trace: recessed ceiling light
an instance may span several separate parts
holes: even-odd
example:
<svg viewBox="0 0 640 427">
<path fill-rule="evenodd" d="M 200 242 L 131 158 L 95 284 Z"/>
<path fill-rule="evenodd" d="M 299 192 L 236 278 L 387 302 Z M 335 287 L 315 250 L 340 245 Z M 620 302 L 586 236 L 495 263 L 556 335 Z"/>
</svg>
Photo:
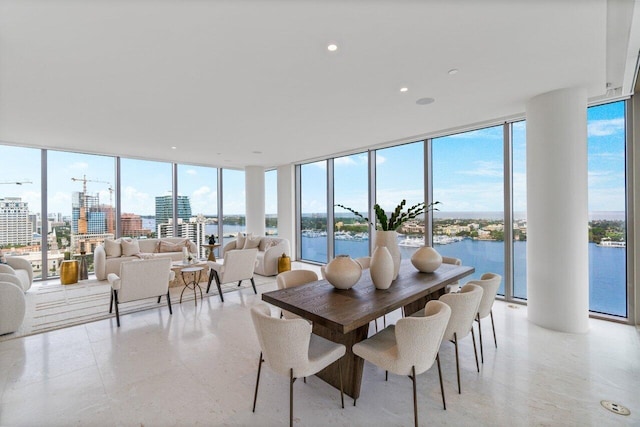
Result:
<svg viewBox="0 0 640 427">
<path fill-rule="evenodd" d="M 327 46 L 327 49 L 331 52 L 337 51 L 338 47 L 337 45 L 332 43 Z"/>
<path fill-rule="evenodd" d="M 452 70 L 451 68 L 448 72 L 449 75 L 454 75 L 458 73 L 459 71 L 458 69 L 454 68 Z"/>
<path fill-rule="evenodd" d="M 436 101 L 435 100 L 434 98 L 424 97 L 425 98 L 421 98 L 416 101 L 416 104 L 421 105 L 427 105 L 432 103 Z"/>
<path fill-rule="evenodd" d="M 402 87 L 401 89 L 400 87 L 400 92 L 407 92 L 408 90 L 408 88 L 406 87 Z"/>
<path fill-rule="evenodd" d="M 176 146 L 172 146 L 172 147 L 170 148 L 174 150 L 178 148 Z"/>
</svg>

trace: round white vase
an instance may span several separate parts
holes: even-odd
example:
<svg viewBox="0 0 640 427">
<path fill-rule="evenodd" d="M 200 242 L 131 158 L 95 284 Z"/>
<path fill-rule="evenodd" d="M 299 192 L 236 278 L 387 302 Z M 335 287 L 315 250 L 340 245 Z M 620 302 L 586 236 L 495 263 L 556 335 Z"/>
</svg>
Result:
<svg viewBox="0 0 640 427">
<path fill-rule="evenodd" d="M 379 246 L 375 248 L 372 256 L 370 266 L 370 272 L 371 278 L 376 288 L 381 290 L 388 289 L 393 281 L 394 269 L 394 264 L 390 252 L 386 246 Z"/>
<path fill-rule="evenodd" d="M 397 278 L 400 267 L 401 259 L 401 255 L 397 240 L 397 231 L 388 231 L 376 230 L 375 235 L 375 246 L 386 246 L 392 258 L 394 266 L 394 270 L 393 281 Z"/>
<path fill-rule="evenodd" d="M 416 251 L 412 256 L 411 261 L 415 268 L 422 272 L 431 273 L 435 271 L 442 263 L 442 257 L 436 250 L 429 246 L 423 246 Z"/>
<path fill-rule="evenodd" d="M 349 289 L 357 283 L 360 278 L 362 273 L 362 269 L 360 265 L 348 255 L 338 255 L 326 265 L 324 271 L 327 281 L 335 287 L 339 289 Z"/>
</svg>

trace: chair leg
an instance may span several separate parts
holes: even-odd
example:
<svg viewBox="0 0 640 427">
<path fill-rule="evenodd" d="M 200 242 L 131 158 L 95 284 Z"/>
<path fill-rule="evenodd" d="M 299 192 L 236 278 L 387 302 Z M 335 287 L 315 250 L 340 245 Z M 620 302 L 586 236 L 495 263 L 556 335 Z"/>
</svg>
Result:
<svg viewBox="0 0 640 427">
<path fill-rule="evenodd" d="M 256 385 L 255 389 L 253 407 L 252 412 L 255 412 L 255 408 L 256 406 L 258 389 L 260 376 L 261 371 L 261 367 L 263 360 L 262 356 L 262 352 L 261 351 L 259 358 L 258 375 L 257 373 Z"/>
<path fill-rule="evenodd" d="M 206 293 L 208 293 L 210 289 L 211 284 L 214 276 L 214 270 L 211 268 L 209 273 L 208 284 L 206 289 Z"/>
<path fill-rule="evenodd" d="M 378 333 L 378 328 L 377 319 L 378 318 L 374 319 L 375 329 L 376 333 Z"/>
<path fill-rule="evenodd" d="M 257 296 L 257 292 L 254 279 L 252 276 L 250 280 L 254 291 L 254 295 L 255 293 Z"/>
<path fill-rule="evenodd" d="M 157 303 L 160 303 L 161 299 L 161 294 L 159 297 L 158 295 L 158 299 Z"/>
<path fill-rule="evenodd" d="M 239 280 L 238 285 L 236 286 L 240 287 L 242 282 L 242 280 Z"/>
<path fill-rule="evenodd" d="M 344 409 L 344 402 L 343 385 L 342 374 L 341 359 L 340 359 L 336 362 L 338 363 L 339 371 L 340 383 L 340 387 L 341 399 L 342 409 Z"/>
<path fill-rule="evenodd" d="M 460 374 L 459 363 L 458 348 L 457 335 L 454 331 L 454 344 L 455 348 L 456 364 L 457 378 L 459 394 L 461 394 L 461 387 Z"/>
<path fill-rule="evenodd" d="M 481 320 L 478 313 L 476 316 L 476 320 L 478 323 L 479 335 L 480 351 L 481 355 L 481 359 L 482 363 L 484 363 L 483 354 L 483 344 L 482 335 L 481 324 Z"/>
<path fill-rule="evenodd" d="M 416 379 L 415 366 L 412 366 L 412 373 L 411 377 L 413 385 L 413 395 L 414 413 L 415 427 L 418 427 L 418 419 L 417 402 L 416 381 Z"/>
<path fill-rule="evenodd" d="M 171 303 L 169 290 L 168 290 L 166 295 L 167 303 L 170 313 L 171 316 L 172 314 L 172 308 Z M 159 298 L 160 300 L 160 297 Z"/>
<path fill-rule="evenodd" d="M 113 291 L 113 295 L 115 306 L 116 315 L 117 323 L 117 327 L 120 327 L 119 312 L 118 303 L 117 290 L 114 289 Z"/>
<path fill-rule="evenodd" d="M 442 397 L 444 411 L 446 409 L 445 393 L 444 390 L 442 376 L 441 371 L 441 367 L 439 357 L 439 352 L 436 356 L 436 359 L 438 370 L 439 379 Z"/>
<path fill-rule="evenodd" d="M 385 381 L 388 381 L 388 370 L 385 370 Z"/>
<path fill-rule="evenodd" d="M 490 312 L 492 327 L 493 333 L 495 346 L 497 349 L 497 342 L 495 330 L 494 321 L 492 310 L 490 310 Z"/>
<path fill-rule="evenodd" d="M 294 369 L 290 368 L 290 427 L 293 427 L 293 384 L 294 380 L 293 375 L 293 370 Z"/>
<path fill-rule="evenodd" d="M 225 302 L 224 301 L 223 293 L 221 289 L 221 285 L 219 277 L 216 271 L 214 269 L 214 276 L 218 290 L 221 301 L 221 302 Z"/>
<path fill-rule="evenodd" d="M 475 334 L 473 329 L 473 325 L 472 324 L 471 331 L 472 336 L 474 351 L 475 359 L 477 368 L 477 372 L 480 372 L 477 354 L 476 342 L 475 338 Z"/>
<path fill-rule="evenodd" d="M 112 313 L 113 307 L 113 289 L 111 292 L 110 304 L 109 313 Z"/>
</svg>

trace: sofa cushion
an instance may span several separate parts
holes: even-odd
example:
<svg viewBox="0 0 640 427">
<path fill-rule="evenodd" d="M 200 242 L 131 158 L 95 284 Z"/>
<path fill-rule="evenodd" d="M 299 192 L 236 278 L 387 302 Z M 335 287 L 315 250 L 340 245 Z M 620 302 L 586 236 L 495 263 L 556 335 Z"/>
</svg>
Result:
<svg viewBox="0 0 640 427">
<path fill-rule="evenodd" d="M 157 247 L 157 253 L 178 252 L 182 252 L 182 248 L 186 247 L 187 241 L 185 240 L 181 242 L 175 243 L 170 242 L 162 240 L 159 240 Z"/>
<path fill-rule="evenodd" d="M 133 256 L 141 252 L 140 249 L 138 242 L 136 239 L 134 239 L 129 241 L 127 240 L 122 240 L 121 244 L 122 248 L 122 256 Z"/>
<path fill-rule="evenodd" d="M 260 244 L 261 240 L 260 236 L 255 237 L 251 234 L 250 234 L 245 238 L 245 243 L 243 249 L 249 249 L 258 248 Z"/>
<path fill-rule="evenodd" d="M 114 257 L 120 257 L 122 254 L 121 240 L 106 239 L 104 242 L 105 253 L 107 258 Z"/>
</svg>

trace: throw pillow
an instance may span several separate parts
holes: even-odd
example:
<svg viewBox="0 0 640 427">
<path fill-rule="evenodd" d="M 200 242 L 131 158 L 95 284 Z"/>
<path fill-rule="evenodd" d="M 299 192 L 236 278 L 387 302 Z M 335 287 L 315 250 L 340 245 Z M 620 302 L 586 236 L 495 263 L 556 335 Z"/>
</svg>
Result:
<svg viewBox="0 0 640 427">
<path fill-rule="evenodd" d="M 247 249 L 258 248 L 260 244 L 261 238 L 260 236 L 253 237 L 251 234 L 247 236 L 243 249 Z"/>
<path fill-rule="evenodd" d="M 236 249 L 243 249 L 244 247 L 246 238 L 245 237 L 243 233 L 239 233 L 237 234 L 236 243 Z"/>
<path fill-rule="evenodd" d="M 7 264 L 4 254 L 1 251 L 0 254 L 0 264 Z"/>
<path fill-rule="evenodd" d="M 160 253 L 175 252 L 181 252 L 183 247 L 185 247 L 185 243 L 183 242 L 177 243 L 173 243 L 161 240 L 158 244 L 158 252 Z"/>
<path fill-rule="evenodd" d="M 267 250 L 273 246 L 274 242 L 270 240 L 262 239 L 261 240 L 261 244 L 260 242 L 259 250 L 266 252 Z M 263 242 L 264 240 L 264 244 Z"/>
<path fill-rule="evenodd" d="M 123 239 L 121 243 L 122 249 L 122 256 L 133 256 L 140 253 L 140 249 L 139 247 L 138 240 L 134 239 L 130 241 L 124 240 Z"/>
<path fill-rule="evenodd" d="M 121 240 L 106 239 L 104 242 L 105 253 L 107 258 L 116 257 L 120 257 L 122 254 Z"/>
</svg>

